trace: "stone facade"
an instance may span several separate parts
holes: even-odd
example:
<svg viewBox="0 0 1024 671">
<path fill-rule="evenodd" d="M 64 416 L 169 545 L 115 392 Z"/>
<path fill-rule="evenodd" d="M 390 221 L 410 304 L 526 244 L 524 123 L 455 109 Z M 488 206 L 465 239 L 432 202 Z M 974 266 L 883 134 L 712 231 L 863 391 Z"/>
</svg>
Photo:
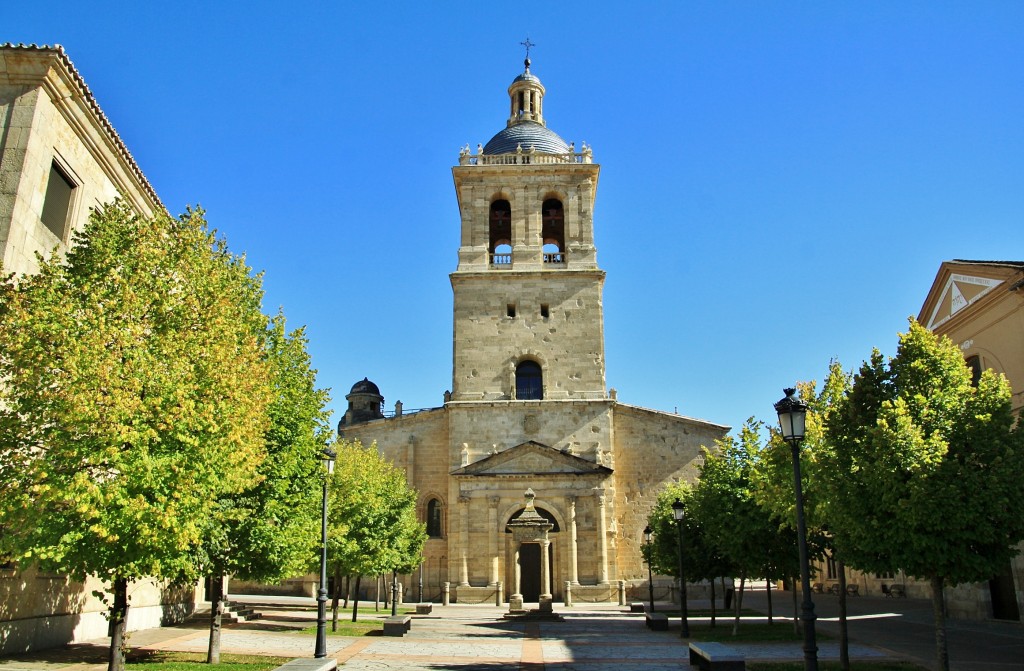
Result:
<svg viewBox="0 0 1024 671">
<path fill-rule="evenodd" d="M 74 232 L 85 226 L 90 210 L 121 196 L 138 212 L 149 217 L 164 208 L 62 48 L 2 45 L 0 49 L 0 257 L 5 273 L 26 274 L 38 271 L 36 254 L 65 253 Z M 15 570 L 12 564 L 0 556 L 0 655 L 21 652 L 106 636 L 105 605 L 91 593 L 105 590 L 106 586 L 94 577 L 81 584 L 61 575 Z M 130 585 L 129 631 L 176 621 L 194 610 L 197 597 L 196 588 L 178 589 L 153 581 L 140 581 Z"/>
<path fill-rule="evenodd" d="M 140 213 L 148 216 L 164 208 L 62 48 L 0 45 L 0 117 L 3 129 L 0 138 L 0 251 L 5 273 L 32 273 L 38 269 L 35 254 L 65 250 L 73 231 L 83 228 L 91 210 L 121 195 Z"/>
<path fill-rule="evenodd" d="M 475 153 L 463 148 L 453 174 L 462 222 L 457 268 L 450 276 L 453 293 L 453 378 L 442 407 L 404 414 L 399 403 L 393 416 L 352 422 L 368 381 L 357 382 L 338 432 L 344 438 L 373 444 L 403 470 L 419 494 L 420 516 L 429 526 L 423 573 L 424 599 L 439 599 L 447 582 L 456 602 L 573 600 L 578 602 L 619 600 L 622 584 L 647 580 L 641 556 L 642 532 L 660 489 L 670 482 L 696 479 L 702 446 L 711 446 L 729 427 L 620 403 L 605 382 L 602 291 L 605 274 L 597 265 L 593 215 L 600 169 L 589 146 L 578 152 L 547 128 L 541 111 L 544 89 L 528 68 L 508 88 L 513 111 L 504 130 Z M 510 522 L 533 508 L 551 527 L 541 534 L 511 531 Z M 407 576 L 406 591 L 418 583 L 419 575 Z"/>
</svg>

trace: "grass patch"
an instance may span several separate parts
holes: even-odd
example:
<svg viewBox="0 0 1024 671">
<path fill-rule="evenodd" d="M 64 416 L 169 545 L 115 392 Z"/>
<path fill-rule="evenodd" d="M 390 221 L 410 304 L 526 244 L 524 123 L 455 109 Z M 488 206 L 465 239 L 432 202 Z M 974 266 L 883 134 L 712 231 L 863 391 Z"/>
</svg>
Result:
<svg viewBox="0 0 1024 671">
<path fill-rule="evenodd" d="M 688 609 L 688 617 L 711 617 L 712 613 L 711 609 Z M 734 617 L 734 610 L 724 611 L 718 608 L 715 612 L 716 619 L 721 620 L 732 620 Z M 680 619 L 681 615 L 681 610 L 672 610 L 656 609 L 655 612 L 663 613 L 670 618 Z M 756 616 L 767 617 L 759 611 L 748 609 L 741 609 L 741 616 Z"/>
<path fill-rule="evenodd" d="M 731 642 L 803 642 L 803 636 L 794 632 L 792 623 L 786 622 L 778 622 L 771 624 L 760 622 L 741 622 L 736 636 L 732 636 L 733 620 L 721 621 L 713 628 L 708 623 L 689 623 L 690 638 L 699 641 L 709 641 L 726 643 Z M 825 639 L 830 638 L 817 631 L 817 639 Z"/>
<path fill-rule="evenodd" d="M 206 663 L 206 653 L 169 651 L 155 651 L 150 653 L 130 657 L 126 664 L 141 671 L 144 666 L 145 671 L 208 671 L 212 668 L 222 671 L 270 671 L 290 660 L 292 658 L 234 654 L 222 654 L 220 664 L 212 665 Z"/>
<path fill-rule="evenodd" d="M 885 661 L 850 661 L 850 667 L 852 671 L 927 671 L 927 668 L 907 662 Z M 747 663 L 747 668 L 751 671 L 803 671 L 804 667 L 802 660 L 801 662 L 761 662 Z M 824 671 L 842 671 L 839 661 L 819 661 L 819 670 Z"/>
<path fill-rule="evenodd" d="M 378 613 L 371 610 L 367 613 L 360 608 L 357 621 L 351 622 L 351 610 L 346 611 L 339 609 L 338 625 L 336 631 L 332 631 L 331 618 L 330 612 L 328 615 L 326 632 L 328 636 L 363 636 L 373 633 L 381 632 L 383 628 L 383 617 L 390 616 L 390 609 Z M 317 631 L 316 624 L 297 631 L 304 635 L 315 635 Z M 398 615 L 415 614 L 415 609 L 398 608 Z"/>
</svg>

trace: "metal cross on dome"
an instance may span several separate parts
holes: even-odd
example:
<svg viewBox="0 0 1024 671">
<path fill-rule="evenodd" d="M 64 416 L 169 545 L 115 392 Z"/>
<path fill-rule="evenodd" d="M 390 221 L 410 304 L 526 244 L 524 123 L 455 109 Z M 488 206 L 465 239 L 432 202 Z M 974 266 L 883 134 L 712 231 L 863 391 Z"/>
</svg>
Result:
<svg viewBox="0 0 1024 671">
<path fill-rule="evenodd" d="M 528 36 L 525 41 L 519 43 L 526 48 L 526 58 L 529 59 L 529 51 L 531 47 L 537 46 L 536 44 L 532 43 Z"/>
</svg>

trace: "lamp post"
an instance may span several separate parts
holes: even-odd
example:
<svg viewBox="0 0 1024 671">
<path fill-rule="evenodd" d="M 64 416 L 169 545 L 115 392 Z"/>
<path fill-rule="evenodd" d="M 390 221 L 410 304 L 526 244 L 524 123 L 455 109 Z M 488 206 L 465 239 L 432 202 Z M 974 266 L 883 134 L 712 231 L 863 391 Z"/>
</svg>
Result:
<svg viewBox="0 0 1024 671">
<path fill-rule="evenodd" d="M 650 608 L 649 612 L 654 613 L 654 601 L 653 578 L 651 563 L 651 554 L 652 550 L 651 545 L 653 532 L 648 524 L 643 531 L 645 541 L 645 545 L 647 548 L 647 558 L 649 577 L 649 592 Z"/>
<path fill-rule="evenodd" d="M 320 566 L 320 580 L 317 598 L 318 607 L 317 630 L 314 658 L 326 658 L 326 612 L 327 590 L 327 523 L 328 501 L 328 479 L 325 475 L 323 483 L 321 549 Z M 322 450 L 322 461 L 329 476 L 333 473 L 334 461 L 337 453 L 328 447 Z"/>
<path fill-rule="evenodd" d="M 687 608 L 687 597 L 686 582 L 684 572 L 683 550 L 684 546 L 683 539 L 683 525 L 685 514 L 685 506 L 678 497 L 672 505 L 673 516 L 677 524 L 678 530 L 679 567 L 680 585 L 681 617 L 681 638 L 689 638 Z"/>
<path fill-rule="evenodd" d="M 811 597 L 808 552 L 800 464 L 800 442 L 804 439 L 807 404 L 795 397 L 795 388 L 785 388 L 785 398 L 774 404 L 779 420 L 782 437 L 791 447 L 793 465 L 800 568 L 801 574 L 801 588 L 803 595 L 801 618 L 804 630 L 804 666 L 807 671 L 817 671 L 817 650 L 815 634 L 815 620 L 814 605 Z"/>
<path fill-rule="evenodd" d="M 397 569 L 393 569 L 392 582 L 392 591 L 391 614 L 393 616 L 397 616 L 398 581 L 397 580 Z"/>
</svg>

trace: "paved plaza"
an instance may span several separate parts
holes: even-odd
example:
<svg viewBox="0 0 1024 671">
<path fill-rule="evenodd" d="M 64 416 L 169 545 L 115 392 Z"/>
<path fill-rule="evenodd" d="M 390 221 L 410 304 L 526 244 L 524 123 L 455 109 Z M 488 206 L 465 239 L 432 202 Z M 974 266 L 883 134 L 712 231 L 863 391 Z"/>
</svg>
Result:
<svg viewBox="0 0 1024 671">
<path fill-rule="evenodd" d="M 376 635 L 357 637 L 328 636 L 328 652 L 346 671 L 423 670 L 493 671 L 499 669 L 528 669 L 532 671 L 653 671 L 687 669 L 686 641 L 680 639 L 678 619 L 666 633 L 647 630 L 643 616 L 620 606 L 584 605 L 557 611 L 564 616 L 564 622 L 527 622 L 502 620 L 503 609 L 487 606 L 435 606 L 431 615 L 413 616 L 412 630 L 403 639 Z M 921 636 L 920 611 L 928 606 L 927 601 L 862 599 L 853 603 L 851 660 L 894 659 L 930 663 L 931 648 Z M 315 623 L 313 599 L 241 597 L 259 606 L 262 619 L 225 626 L 222 636 L 222 652 L 298 657 L 312 657 L 314 637 L 296 632 Z M 1024 636 L 1020 625 L 986 627 L 977 623 L 968 625 L 968 649 L 963 649 L 962 624 L 951 627 L 951 653 L 954 671 L 1010 671 L 1024 669 Z M 108 638 L 59 650 L 0 659 L 0 671 L 98 671 L 104 668 Z M 204 621 L 184 625 L 133 632 L 129 642 L 135 650 L 173 650 L 206 652 L 208 632 Z M 802 660 L 800 643 L 733 644 L 751 661 Z M 835 627 L 829 616 L 834 604 L 819 598 L 820 628 L 827 632 Z M 820 659 L 838 659 L 838 646 L 834 638 L 819 643 Z M 890 632 L 882 645 L 873 645 L 863 637 L 875 636 L 872 631 Z M 387 612 L 374 613 L 373 605 L 361 604 L 361 613 L 382 619 Z M 760 607 L 764 596 L 748 594 L 746 606 Z M 899 630 L 910 627 L 906 640 L 914 644 L 901 648 Z M 776 597 L 776 614 L 790 606 L 788 599 Z M 696 601 L 694 609 L 708 606 Z"/>
</svg>

